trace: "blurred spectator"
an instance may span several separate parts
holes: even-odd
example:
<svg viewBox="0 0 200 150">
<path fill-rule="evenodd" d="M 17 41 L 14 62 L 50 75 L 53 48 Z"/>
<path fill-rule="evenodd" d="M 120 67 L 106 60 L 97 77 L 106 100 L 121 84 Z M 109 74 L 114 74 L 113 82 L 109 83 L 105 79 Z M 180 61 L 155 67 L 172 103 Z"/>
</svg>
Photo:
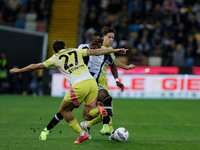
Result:
<svg viewBox="0 0 200 150">
<path fill-rule="evenodd" d="M 131 19 L 131 15 L 129 11 L 128 10 L 126 5 L 123 5 L 121 10 L 119 11 L 117 15 L 118 17 L 118 21 L 120 22 L 124 21 L 122 22 L 126 22 L 129 23 Z"/>
<path fill-rule="evenodd" d="M 104 25 L 108 25 L 110 22 L 109 18 L 108 13 L 107 11 L 103 11 L 100 15 L 98 21 L 99 26 L 102 28 Z"/>
<path fill-rule="evenodd" d="M 5 22 L 5 25 L 9 26 L 13 26 L 15 21 L 16 21 L 17 17 L 17 15 L 22 5 L 22 2 L 19 0 L 8 0 L 7 4 L 6 5 L 3 10 L 3 18 Z"/>
<path fill-rule="evenodd" d="M 86 18 L 85 24 L 85 28 L 88 29 L 91 27 L 96 28 L 94 29 L 98 29 L 99 25 L 98 24 L 98 18 L 96 14 L 94 13 L 96 12 L 90 12 Z"/>
<path fill-rule="evenodd" d="M 156 37 L 154 36 L 158 34 L 162 36 L 164 33 L 164 28 L 161 23 L 160 21 L 156 21 L 156 22 L 153 27 L 152 29 L 153 31 L 153 35 L 151 36 Z"/>
<path fill-rule="evenodd" d="M 161 21 L 163 18 L 164 17 L 163 14 L 161 5 L 157 3 L 153 9 L 152 14 L 152 20 L 155 21 Z"/>
<path fill-rule="evenodd" d="M 146 0 L 144 4 L 144 12 L 145 10 L 144 14 L 144 18 L 150 22 L 154 21 L 151 19 L 151 18 L 153 6 L 153 2 L 150 0 Z"/>
<path fill-rule="evenodd" d="M 164 31 L 164 37 L 163 35 L 162 42 L 163 46 L 167 46 L 170 45 L 171 35 L 171 33 L 167 30 Z"/>
<path fill-rule="evenodd" d="M 149 42 L 146 42 L 148 41 L 144 38 L 142 38 L 140 42 L 141 43 L 138 43 L 137 47 L 138 51 L 142 52 L 144 56 L 148 57 L 149 56 L 151 55 L 151 46 Z"/>
<path fill-rule="evenodd" d="M 185 63 L 187 67 L 193 67 L 194 65 L 194 60 L 197 47 L 197 43 L 196 39 L 195 39 L 193 34 L 191 34 L 187 37 L 187 41 L 185 43 L 186 52 L 185 53 Z"/>
<path fill-rule="evenodd" d="M 200 0 L 197 0 L 194 5 L 194 10 L 195 12 L 199 12 L 200 10 Z"/>
<path fill-rule="evenodd" d="M 42 95 L 43 94 L 42 89 L 42 78 L 41 74 L 37 69 L 35 72 L 34 70 L 31 74 L 31 81 L 29 87 L 31 91 L 33 96 L 40 95 Z"/>
<path fill-rule="evenodd" d="M 165 15 L 165 20 L 163 22 L 164 28 L 168 30 L 172 30 L 173 28 L 174 23 L 173 22 L 173 17 L 170 15 L 166 16 Z"/>
<path fill-rule="evenodd" d="M 94 34 L 96 32 L 94 28 L 90 28 L 86 30 L 84 34 L 83 41 L 82 43 L 90 43 L 92 34 Z"/>
<path fill-rule="evenodd" d="M 184 45 L 186 41 L 185 37 L 183 32 L 179 31 L 176 37 L 175 36 L 176 44 L 180 44 Z"/>
<path fill-rule="evenodd" d="M 193 15 L 195 14 L 194 10 L 193 5 L 190 4 L 187 9 L 186 18 L 187 16 L 186 20 L 190 20 Z"/>
<path fill-rule="evenodd" d="M 188 33 L 198 33 L 200 31 L 198 25 L 198 21 L 197 23 L 196 16 L 194 15 L 192 15 L 188 21 L 186 27 L 186 31 L 187 29 Z"/>
<path fill-rule="evenodd" d="M 174 15 L 176 13 L 177 9 L 176 2 L 175 4 L 174 0 L 165 0 L 163 4 L 163 11 L 165 15 Z"/>
<path fill-rule="evenodd" d="M 151 12 L 153 8 L 153 4 L 152 0 L 146 0 L 144 5 L 146 13 L 151 13 Z"/>
<path fill-rule="evenodd" d="M 173 66 L 184 67 L 185 63 L 184 65 L 184 58 L 185 52 L 184 48 L 182 44 L 177 44 L 176 47 L 175 51 L 173 51 L 172 56 L 172 64 Z"/>
<path fill-rule="evenodd" d="M 177 26 L 177 30 L 176 28 L 175 31 L 173 35 L 175 36 L 173 37 L 177 37 L 178 35 L 178 33 L 182 32 L 185 36 L 187 34 L 185 29 L 185 25 L 183 23 L 179 23 Z"/>
<path fill-rule="evenodd" d="M 162 66 L 172 66 L 172 56 L 174 50 L 175 52 L 176 46 L 175 40 L 171 40 L 169 45 L 163 47 L 162 58 Z"/>
<path fill-rule="evenodd" d="M 37 0 L 30 0 L 28 1 L 27 12 L 30 13 L 36 13 L 37 7 L 38 5 Z"/>
<path fill-rule="evenodd" d="M 156 34 L 153 38 L 152 36 L 151 44 L 153 48 L 157 47 L 157 46 L 161 47 L 162 45 L 162 38 L 160 34 Z"/>
<path fill-rule="evenodd" d="M 139 9 L 139 12 L 142 12 L 142 9 L 143 5 L 142 0 L 130 0 L 128 4 L 128 8 L 129 12 L 133 13 L 131 12 L 133 12 L 133 8 L 135 8 L 136 4 Z"/>
<path fill-rule="evenodd" d="M 129 22 L 136 24 L 134 23 L 138 23 L 143 19 L 141 18 L 142 14 L 139 10 L 139 9 L 138 5 L 134 5 L 133 12 L 131 14 L 131 21 Z"/>
<path fill-rule="evenodd" d="M 129 25 L 125 22 L 121 22 L 121 24 L 120 25 L 117 34 L 118 32 L 118 36 L 119 40 L 128 40 L 129 31 L 128 26 Z"/>
<path fill-rule="evenodd" d="M 184 9 L 182 9 L 178 8 L 177 11 L 178 12 L 173 15 L 173 20 L 174 24 L 185 23 L 186 21 L 186 13 Z"/>
<path fill-rule="evenodd" d="M 159 46 L 155 46 L 152 51 L 152 56 L 161 57 L 162 53 L 161 47 Z"/>
<path fill-rule="evenodd" d="M 45 0 L 41 0 L 36 9 L 38 10 L 36 10 L 37 12 L 37 20 L 41 21 L 48 20 L 49 11 L 50 5 L 49 1 Z"/>
</svg>

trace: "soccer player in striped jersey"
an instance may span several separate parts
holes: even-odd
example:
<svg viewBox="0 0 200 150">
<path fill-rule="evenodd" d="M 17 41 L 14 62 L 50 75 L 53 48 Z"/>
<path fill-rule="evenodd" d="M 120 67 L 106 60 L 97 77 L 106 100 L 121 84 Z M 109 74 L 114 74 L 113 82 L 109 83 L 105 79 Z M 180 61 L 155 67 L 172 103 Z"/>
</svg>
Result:
<svg viewBox="0 0 200 150">
<path fill-rule="evenodd" d="M 124 91 L 124 87 L 122 83 L 119 82 L 116 66 L 127 70 L 130 69 L 134 69 L 135 65 L 133 64 L 127 65 L 120 62 L 115 59 L 115 56 L 112 52 L 111 54 L 107 54 L 107 57 L 109 57 L 107 63 L 106 60 L 106 55 L 102 56 L 98 56 L 96 57 L 90 56 L 90 58 L 94 58 L 93 60 L 97 62 L 96 64 L 101 66 L 101 70 L 96 71 L 97 76 L 95 78 L 98 84 L 99 88 L 98 97 L 98 102 L 103 102 L 104 104 L 104 108 L 107 109 L 108 115 L 109 116 L 104 117 L 103 122 L 103 127 L 100 132 L 100 134 L 105 135 L 109 135 L 114 132 L 114 130 L 112 124 L 113 109 L 112 104 L 112 98 L 109 93 L 106 80 L 107 70 L 108 65 L 110 65 L 111 69 L 111 71 L 115 79 L 117 86 L 120 87 L 122 92 Z M 113 49 L 111 46 L 113 42 L 115 34 L 115 29 L 110 27 L 105 27 L 102 29 L 102 33 L 104 37 L 104 39 L 102 47 L 104 49 Z M 91 120 L 92 121 L 81 122 L 81 126 L 85 131 L 89 133 L 90 127 L 93 125 L 102 121 L 102 117 L 98 115 L 98 117 Z M 93 69 L 90 67 L 94 65 L 94 64 L 92 60 L 91 61 L 91 65 L 89 62 L 88 67 L 89 69 L 91 74 L 95 77 L 95 75 L 93 72 L 97 67 Z M 112 140 L 112 136 L 113 135 L 109 136 L 109 140 Z M 99 59 L 96 58 L 98 57 Z M 114 64 L 113 62 L 114 59 Z M 90 137 L 91 139 L 91 134 Z"/>
<path fill-rule="evenodd" d="M 44 62 L 43 63 L 31 64 L 21 69 L 17 68 L 11 69 L 10 73 L 14 74 L 17 73 L 47 68 L 51 66 L 56 66 L 62 74 L 66 77 L 67 81 L 71 86 L 71 88 L 65 96 L 62 101 L 59 109 L 61 114 L 72 129 L 79 134 L 78 139 L 73 143 L 80 143 L 87 139 L 88 139 L 89 135 L 82 130 L 76 119 L 72 113 L 73 109 L 78 107 L 84 101 L 83 114 L 83 118 L 86 120 L 90 120 L 95 117 L 98 113 L 97 109 L 92 109 L 96 101 L 98 93 L 98 88 L 96 82 L 89 72 L 87 66 L 85 65 L 82 57 L 90 55 L 102 55 L 114 52 L 125 54 L 126 50 L 124 49 L 107 50 L 97 49 L 66 49 L 64 41 L 59 40 L 53 41 L 53 47 L 55 54 Z"/>
</svg>

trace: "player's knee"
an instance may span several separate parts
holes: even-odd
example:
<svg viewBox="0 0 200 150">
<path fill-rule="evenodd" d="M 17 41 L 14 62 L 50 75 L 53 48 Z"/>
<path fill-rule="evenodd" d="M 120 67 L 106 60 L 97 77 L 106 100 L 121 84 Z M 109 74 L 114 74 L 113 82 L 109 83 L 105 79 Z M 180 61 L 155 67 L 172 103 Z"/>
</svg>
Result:
<svg viewBox="0 0 200 150">
<path fill-rule="evenodd" d="M 109 94 L 107 97 L 105 97 L 103 101 L 105 107 L 106 106 L 111 106 L 112 102 L 112 98 Z"/>
<path fill-rule="evenodd" d="M 84 113 L 83 115 L 83 119 L 88 121 L 92 119 L 91 118 L 89 114 Z"/>
</svg>

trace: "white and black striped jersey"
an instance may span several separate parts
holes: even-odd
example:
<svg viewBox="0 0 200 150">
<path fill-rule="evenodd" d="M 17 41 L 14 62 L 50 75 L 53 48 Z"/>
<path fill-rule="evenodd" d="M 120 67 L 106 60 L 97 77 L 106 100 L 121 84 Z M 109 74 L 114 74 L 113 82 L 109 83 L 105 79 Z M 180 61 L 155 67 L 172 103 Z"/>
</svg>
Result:
<svg viewBox="0 0 200 150">
<path fill-rule="evenodd" d="M 89 71 L 93 77 L 94 77 L 98 84 L 99 85 L 100 85 L 99 83 L 99 79 L 102 74 L 102 70 L 107 70 L 107 66 L 113 63 L 114 63 L 113 56 L 112 58 L 110 54 L 105 54 L 107 55 L 101 55 L 97 56 L 93 55 L 88 57 L 88 61 L 86 57 L 86 60 L 84 60 L 85 63 L 88 67 Z M 90 49 L 89 44 L 82 44 L 80 45 L 79 45 L 78 49 Z"/>
</svg>

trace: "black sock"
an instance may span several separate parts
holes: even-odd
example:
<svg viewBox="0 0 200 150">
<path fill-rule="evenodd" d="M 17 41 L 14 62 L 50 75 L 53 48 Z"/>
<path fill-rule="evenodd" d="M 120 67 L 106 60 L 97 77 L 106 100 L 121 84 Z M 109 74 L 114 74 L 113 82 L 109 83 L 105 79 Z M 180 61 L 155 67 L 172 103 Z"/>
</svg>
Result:
<svg viewBox="0 0 200 150">
<path fill-rule="evenodd" d="M 109 124 L 110 118 L 111 118 L 111 114 L 112 110 L 110 109 L 106 109 L 108 113 L 108 115 L 107 116 L 103 118 L 103 124 Z"/>
<path fill-rule="evenodd" d="M 103 124 L 109 124 L 110 119 L 112 115 L 112 106 L 111 105 L 112 101 L 112 97 L 111 96 L 107 96 L 104 100 L 104 107 L 107 111 L 108 115 L 106 117 L 105 116 L 103 120 Z"/>
<path fill-rule="evenodd" d="M 60 112 L 56 114 L 55 115 L 52 120 L 51 120 L 47 126 L 47 130 L 50 130 L 60 122 L 63 118 L 62 114 Z"/>
</svg>

